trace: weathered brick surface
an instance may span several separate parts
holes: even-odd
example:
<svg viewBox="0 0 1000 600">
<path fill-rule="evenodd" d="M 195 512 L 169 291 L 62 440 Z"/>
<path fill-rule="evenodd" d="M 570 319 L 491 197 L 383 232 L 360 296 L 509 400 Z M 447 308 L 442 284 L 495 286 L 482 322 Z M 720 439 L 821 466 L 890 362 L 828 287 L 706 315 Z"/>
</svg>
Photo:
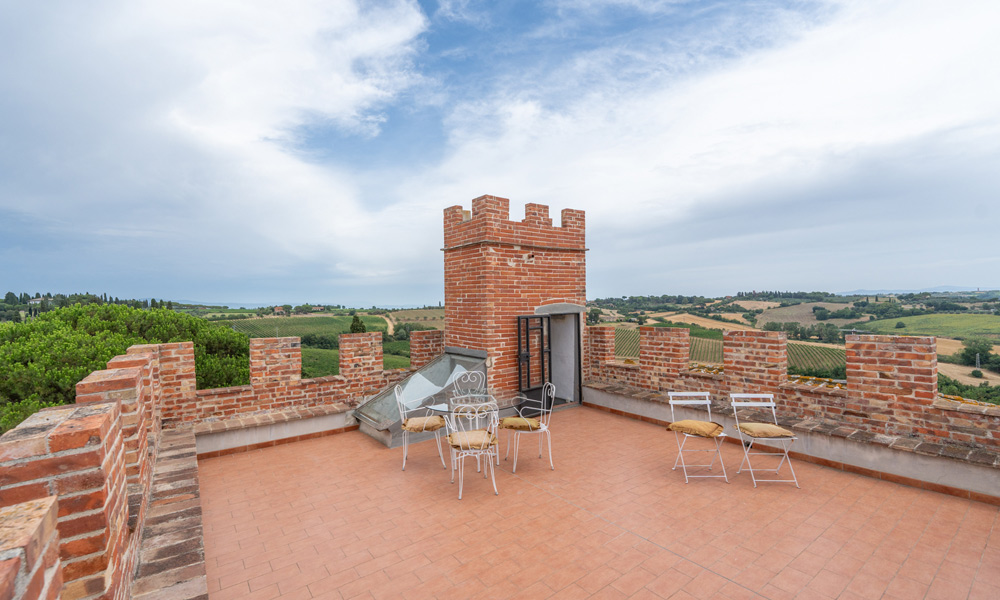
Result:
<svg viewBox="0 0 1000 600">
<path fill-rule="evenodd" d="M 126 573 L 130 567 L 128 549 L 131 535 L 129 530 L 125 465 L 125 446 L 122 434 L 121 399 L 129 397 L 127 384 L 136 382 L 129 369 L 121 369 L 112 374 L 90 378 L 80 383 L 91 402 L 41 411 L 1 438 L 0 447 L 23 443 L 27 449 L 0 463 L 0 505 L 58 495 L 58 527 L 64 598 L 85 597 L 97 591 L 112 594 L 122 590 L 128 583 L 122 578 L 109 577 L 105 582 L 104 572 Z M 113 399 L 103 402 L 92 402 L 95 394 L 104 394 Z M 115 389 L 126 384 L 126 389 Z"/>
<path fill-rule="evenodd" d="M 51 496 L 0 508 L 0 600 L 36 600 L 56 597 L 62 586 L 62 572 L 59 553 L 59 533 L 57 527 L 57 497 Z"/>
<path fill-rule="evenodd" d="M 432 330 L 430 331 L 414 331 L 410 333 L 410 362 L 411 368 L 417 369 L 425 365 L 438 356 L 444 353 L 445 347 L 443 330 Z"/>
<path fill-rule="evenodd" d="M 530 204 L 526 206 L 525 219 L 519 222 L 509 221 L 509 200 L 493 196 L 483 196 L 473 200 L 471 212 L 467 212 L 457 205 L 444 210 L 445 314 L 445 346 L 487 351 L 492 363 L 488 370 L 490 387 L 503 394 L 518 391 L 516 316 L 534 314 L 537 307 L 557 303 L 586 304 L 585 220 L 583 211 L 565 209 L 561 215 L 561 227 L 553 227 L 546 205 Z"/>
<path fill-rule="evenodd" d="M 292 337 L 282 338 L 251 338 L 250 343 L 250 378 L 251 386 L 277 381 L 297 381 L 301 379 L 301 344 L 299 338 Z"/>
<path fill-rule="evenodd" d="M 640 364 L 627 364 L 614 358 L 614 328 L 591 326 L 586 361 L 586 380 L 595 384 L 619 385 L 655 391 L 708 391 L 725 404 L 731 392 L 773 393 L 784 418 L 819 423 L 825 432 L 838 436 L 838 431 L 858 441 L 874 440 L 876 435 L 892 440 L 915 439 L 914 451 L 992 464 L 1000 445 L 1000 408 L 939 397 L 937 390 L 936 350 L 933 338 L 900 336 L 847 336 L 847 383 L 812 378 L 788 377 L 785 337 L 777 332 L 727 332 L 724 337 L 724 365 L 716 370 L 681 368 L 688 352 L 683 335 L 667 339 L 659 328 L 640 328 Z"/>
</svg>

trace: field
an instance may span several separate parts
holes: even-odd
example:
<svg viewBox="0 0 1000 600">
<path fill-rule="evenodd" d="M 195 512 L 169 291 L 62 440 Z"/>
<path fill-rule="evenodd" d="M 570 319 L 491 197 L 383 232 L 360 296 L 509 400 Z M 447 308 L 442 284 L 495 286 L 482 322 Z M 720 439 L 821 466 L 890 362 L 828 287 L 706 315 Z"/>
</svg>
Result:
<svg viewBox="0 0 1000 600">
<path fill-rule="evenodd" d="M 962 339 L 974 337 L 982 337 L 1000 341 L 1000 316 L 981 314 L 933 314 L 866 322 L 858 327 L 878 333 L 896 335 L 929 335 Z M 897 321 L 905 323 L 905 328 L 896 328 Z"/>
<path fill-rule="evenodd" d="M 708 329 L 715 329 L 727 331 L 732 330 L 754 330 L 753 326 L 728 323 L 719 321 L 685 313 L 679 313 L 668 317 L 671 322 L 695 324 Z M 725 318 L 729 318 L 739 320 L 743 320 L 741 315 L 733 313 L 731 314 L 724 314 Z"/>
<path fill-rule="evenodd" d="M 938 356 L 948 355 L 952 355 L 960 353 L 964 347 L 961 340 L 939 337 L 937 337 L 936 343 Z M 1000 354 L 1000 344 L 994 344 L 992 352 L 995 354 Z"/>
<path fill-rule="evenodd" d="M 333 335 L 349 332 L 353 316 L 318 316 L 316 317 L 276 317 L 236 320 L 229 322 L 223 322 L 224 325 L 255 338 L 272 337 L 302 337 L 308 334 L 322 334 Z M 368 331 L 386 331 L 387 325 L 385 320 L 377 316 L 360 316 Z"/>
<path fill-rule="evenodd" d="M 747 310 L 756 310 L 760 309 L 765 310 L 779 307 L 781 303 L 774 301 L 763 301 L 741 300 L 733 302 L 733 304 L 737 305 Z"/>
<path fill-rule="evenodd" d="M 829 323 L 839 327 L 856 321 L 856 319 L 828 319 L 820 322 L 816 319 L 812 310 L 816 306 L 824 307 L 831 311 L 835 311 L 853 306 L 853 304 L 818 302 L 809 302 L 786 307 L 767 309 L 757 317 L 757 324 L 762 327 L 769 322 L 783 323 L 788 322 L 795 322 L 806 326 L 821 323 Z"/>
<path fill-rule="evenodd" d="M 445 308 L 429 308 L 425 309 L 397 310 L 387 314 L 396 323 L 412 322 L 442 330 L 445 328 Z"/>
<path fill-rule="evenodd" d="M 811 344 L 788 342 L 789 366 L 804 369 L 830 369 L 844 365 L 846 361 L 844 348 Z M 721 340 L 690 337 L 690 358 L 693 362 L 706 363 L 723 363 L 723 344 Z M 639 334 L 638 330 L 617 329 L 615 338 L 616 346 L 616 356 L 624 358 L 637 358 L 639 354 Z"/>
<path fill-rule="evenodd" d="M 339 374 L 339 351 L 315 348 L 302 347 L 302 378 L 312 378 Z M 391 354 L 384 354 L 383 364 L 385 369 L 407 368 L 411 365 L 408 357 Z"/>
</svg>

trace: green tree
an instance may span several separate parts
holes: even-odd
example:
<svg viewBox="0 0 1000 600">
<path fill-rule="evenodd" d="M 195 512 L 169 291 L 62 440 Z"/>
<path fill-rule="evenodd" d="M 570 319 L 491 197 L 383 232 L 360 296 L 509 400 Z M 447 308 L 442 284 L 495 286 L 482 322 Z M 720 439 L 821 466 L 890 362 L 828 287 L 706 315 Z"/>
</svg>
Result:
<svg viewBox="0 0 1000 600">
<path fill-rule="evenodd" d="M 988 362 L 991 356 L 990 353 L 993 345 L 991 340 L 983 338 L 975 337 L 963 341 L 963 349 L 959 356 L 961 363 L 967 365 L 976 365 L 977 353 L 979 356 L 980 365 Z"/>
<path fill-rule="evenodd" d="M 103 369 L 110 358 L 124 353 L 133 344 L 193 341 L 198 389 L 242 385 L 249 382 L 249 339 L 246 335 L 195 317 L 161 309 L 145 311 L 122 305 L 106 304 L 77 305 L 47 312 L 27 323 L 0 323 L 0 418 L 6 427 L 11 427 L 38 408 L 47 405 L 73 403 L 76 383 L 93 371 Z M 10 414 L 21 415 L 15 419 Z"/>
<path fill-rule="evenodd" d="M 350 333 L 366 333 L 366 328 L 364 324 L 358 315 L 355 315 L 351 323 L 350 328 Z"/>
<path fill-rule="evenodd" d="M 895 325 L 895 328 L 899 329 L 904 328 L 906 327 L 906 323 L 902 321 L 898 321 Z"/>
<path fill-rule="evenodd" d="M 4 303 L 9 305 L 14 306 L 18 304 L 18 298 L 14 293 L 9 291 L 5 294 Z"/>
<path fill-rule="evenodd" d="M 599 323 L 601 315 L 603 314 L 601 308 L 591 308 L 589 312 L 587 313 L 586 322 L 589 325 L 594 325 Z"/>
</svg>

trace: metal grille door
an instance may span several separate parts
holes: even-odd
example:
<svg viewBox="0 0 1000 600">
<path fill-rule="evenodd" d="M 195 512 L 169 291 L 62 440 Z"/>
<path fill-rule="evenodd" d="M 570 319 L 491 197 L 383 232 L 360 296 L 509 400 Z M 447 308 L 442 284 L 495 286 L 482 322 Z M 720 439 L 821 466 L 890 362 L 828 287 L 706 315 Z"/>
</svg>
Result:
<svg viewBox="0 0 1000 600">
<path fill-rule="evenodd" d="M 524 393 L 540 389 L 543 385 L 551 380 L 550 316 L 545 315 L 533 316 L 519 316 L 517 321 L 518 333 L 517 337 L 518 345 L 518 366 L 519 392 Z"/>
</svg>

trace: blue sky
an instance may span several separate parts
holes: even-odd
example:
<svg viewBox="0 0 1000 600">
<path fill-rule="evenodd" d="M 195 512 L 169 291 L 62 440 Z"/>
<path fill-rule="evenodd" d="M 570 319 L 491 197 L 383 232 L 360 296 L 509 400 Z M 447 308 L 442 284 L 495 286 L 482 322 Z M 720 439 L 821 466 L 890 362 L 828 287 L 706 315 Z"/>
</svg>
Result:
<svg viewBox="0 0 1000 600">
<path fill-rule="evenodd" d="M 750 289 L 829 290 L 930 288 L 943 285 L 1000 288 L 1000 75 L 1000 2 L 986 1 L 727 1 L 540 0 L 533 2 L 424 1 L 140 2 L 0 2 L 0 292 L 77 292 L 235 303 L 436 304 L 442 299 L 442 209 L 487 193 L 511 198 L 513 218 L 522 218 L 524 203 L 539 203 L 588 211 L 588 297 L 669 293 L 719 295 Z"/>
</svg>

